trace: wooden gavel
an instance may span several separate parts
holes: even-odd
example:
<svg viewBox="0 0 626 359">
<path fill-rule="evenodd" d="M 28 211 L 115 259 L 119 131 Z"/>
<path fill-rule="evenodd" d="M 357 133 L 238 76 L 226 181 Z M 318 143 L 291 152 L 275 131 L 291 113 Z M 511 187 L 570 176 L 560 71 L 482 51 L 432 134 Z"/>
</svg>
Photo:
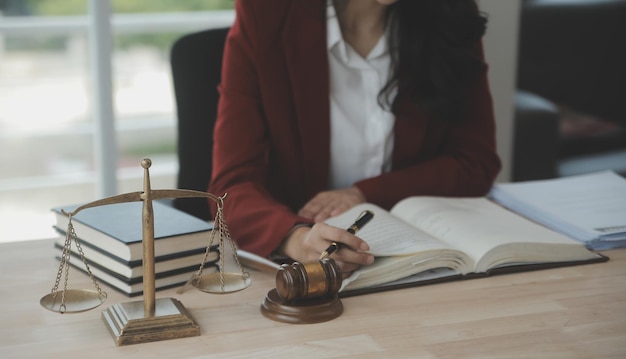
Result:
<svg viewBox="0 0 626 359">
<path fill-rule="evenodd" d="M 342 275 L 339 267 L 333 259 L 325 258 L 312 262 L 303 264 L 298 262 L 290 264 L 284 264 L 276 271 L 276 288 L 269 291 L 260 308 L 263 315 L 270 319 L 282 322 L 294 324 L 316 323 L 330 320 L 339 316 L 343 311 L 343 305 L 338 295 L 342 282 Z"/>
<path fill-rule="evenodd" d="M 298 262 L 290 264 L 283 264 L 278 270 L 276 274 L 276 290 L 279 296 L 287 302 L 294 302 L 323 297 L 335 297 L 340 289 L 342 282 L 342 274 L 339 267 L 333 259 L 329 258 L 325 258 L 317 261 L 303 264 Z"/>
</svg>

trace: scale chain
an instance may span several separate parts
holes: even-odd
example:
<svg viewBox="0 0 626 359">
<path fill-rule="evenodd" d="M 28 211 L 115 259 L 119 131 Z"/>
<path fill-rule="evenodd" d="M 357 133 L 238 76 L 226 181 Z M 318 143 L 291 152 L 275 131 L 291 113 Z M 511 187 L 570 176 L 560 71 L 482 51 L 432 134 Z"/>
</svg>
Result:
<svg viewBox="0 0 626 359">
<path fill-rule="evenodd" d="M 93 284 L 97 291 L 100 298 L 104 297 L 103 296 L 103 292 L 101 288 L 97 282 L 95 277 L 92 272 L 89 265 L 88 264 L 83 251 L 82 247 L 73 227 L 73 225 L 71 229 L 71 230 L 74 241 L 78 252 L 82 261 L 86 268 L 88 274 Z"/>
<path fill-rule="evenodd" d="M 218 227 L 219 237 L 219 249 L 220 263 L 219 274 L 221 289 L 222 293 L 225 290 L 224 277 L 223 273 L 225 268 L 224 241 L 224 235 L 225 235 L 224 231 L 223 214 L 223 207 L 222 209 L 223 203 L 222 199 L 221 197 L 218 203 L 217 211 L 215 221 L 216 226 Z"/>
<path fill-rule="evenodd" d="M 229 240 L 234 259 L 239 269 L 242 274 L 242 278 L 245 282 L 245 280 L 249 279 L 249 273 L 243 269 L 238 257 L 237 253 L 237 249 L 233 240 L 232 239 L 227 225 L 223 218 L 223 209 L 222 211 L 223 202 L 223 198 L 222 196 L 220 203 L 222 206 L 218 206 L 218 212 L 220 224 L 221 231 L 223 232 L 223 237 Z"/>
<path fill-rule="evenodd" d="M 220 289 L 221 293 L 227 293 L 225 271 L 225 252 L 226 240 L 230 242 L 230 246 L 233 252 L 233 256 L 239 269 L 244 284 L 248 281 L 250 277 L 249 273 L 244 270 L 237 255 L 236 247 L 230 235 L 223 213 L 224 200 L 226 194 L 220 197 L 214 196 L 210 197 L 216 202 L 217 207 L 213 222 L 214 224 L 209 237 L 209 242 L 205 250 L 204 256 L 199 266 L 198 271 L 176 292 L 181 294 L 190 286 L 194 286 L 199 287 L 204 285 L 202 282 L 202 273 L 209 254 L 217 237 L 218 247 L 218 273 Z"/>
<path fill-rule="evenodd" d="M 56 279 L 55 284 L 52 290 L 53 296 L 56 296 L 61 279 L 64 273 L 64 286 L 63 290 L 61 294 L 61 304 L 59 308 L 59 312 L 64 313 L 66 310 L 65 297 L 69 275 L 69 265 L 72 235 L 74 231 L 71 219 L 72 219 L 71 214 L 69 217 L 68 228 L 66 232 L 66 239 L 64 245 L 63 251 L 59 268 Z"/>
</svg>

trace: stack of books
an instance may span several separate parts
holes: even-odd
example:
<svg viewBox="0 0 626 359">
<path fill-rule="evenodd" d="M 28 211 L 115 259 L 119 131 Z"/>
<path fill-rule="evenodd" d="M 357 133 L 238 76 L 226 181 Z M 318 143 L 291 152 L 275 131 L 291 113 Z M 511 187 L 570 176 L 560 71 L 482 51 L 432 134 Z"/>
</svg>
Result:
<svg viewBox="0 0 626 359">
<path fill-rule="evenodd" d="M 130 202 L 87 208 L 82 210 L 72 217 L 72 223 L 91 271 L 97 279 L 131 297 L 143 294 L 143 273 L 142 210 L 143 202 Z M 166 289 L 184 284 L 200 267 L 210 240 L 212 224 L 204 221 L 165 204 L 155 201 L 153 205 L 154 218 L 155 256 L 155 290 Z M 60 211 L 70 212 L 76 209 L 79 205 L 71 205 L 52 208 L 56 218 L 55 230 L 60 234 L 53 244 L 60 260 L 63 251 L 69 219 Z M 214 243 L 206 258 L 203 272 L 216 271 L 219 257 L 217 243 Z M 70 264 L 74 267 L 87 272 L 74 242 L 71 246 Z"/>
</svg>

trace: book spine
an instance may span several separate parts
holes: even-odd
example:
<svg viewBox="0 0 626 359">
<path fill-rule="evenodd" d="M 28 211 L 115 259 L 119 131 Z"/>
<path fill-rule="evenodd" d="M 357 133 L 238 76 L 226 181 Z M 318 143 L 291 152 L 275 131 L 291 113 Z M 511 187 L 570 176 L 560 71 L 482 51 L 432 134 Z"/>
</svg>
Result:
<svg viewBox="0 0 626 359">
<path fill-rule="evenodd" d="M 117 277 L 106 272 L 95 266 L 91 268 L 92 273 L 97 280 L 106 284 L 110 287 L 130 297 L 141 295 L 143 291 L 142 281 L 133 281 L 133 283 L 129 283 Z M 179 286 L 185 284 L 191 275 L 193 275 L 197 267 L 188 272 L 184 272 L 176 274 L 171 277 L 165 276 L 159 276 L 156 280 L 155 290 L 159 291 Z M 85 274 L 89 274 L 82 263 L 69 262 L 71 267 L 76 269 Z M 217 271 L 217 266 L 214 264 L 206 267 L 206 271 Z M 174 278 L 176 277 L 179 279 L 172 280 L 169 278 Z M 163 284 L 159 283 L 163 280 Z M 61 258 L 57 257 L 58 261 Z"/>
<path fill-rule="evenodd" d="M 105 256 L 127 267 L 131 268 L 140 267 L 142 264 L 142 258 L 140 258 L 129 260 L 125 260 L 113 254 L 79 238 L 81 245 L 87 248 Z M 203 253 L 206 251 L 206 247 L 203 247 L 164 255 L 155 257 L 155 262 L 162 262 Z M 65 232 L 56 228 L 60 235 L 54 244 L 54 247 L 62 250 L 64 245 L 65 237 Z M 217 245 L 213 245 L 210 249 L 211 252 L 219 253 Z"/>
<path fill-rule="evenodd" d="M 94 267 L 103 272 L 115 278 L 128 284 L 143 283 L 143 274 L 136 276 L 131 276 L 125 275 L 117 271 L 111 269 L 87 258 L 85 258 L 88 265 Z M 155 278 L 163 278 L 187 272 L 192 272 L 199 269 L 201 263 L 199 262 L 196 264 L 190 265 L 156 273 Z M 82 266 L 84 266 L 79 255 L 72 252 L 70 255 L 70 264 L 78 263 Z M 213 258 L 204 262 L 203 268 L 217 267 L 218 258 Z M 61 255 L 56 255 L 57 260 L 61 260 Z M 132 273 L 132 271 L 128 271 L 128 273 Z"/>
</svg>

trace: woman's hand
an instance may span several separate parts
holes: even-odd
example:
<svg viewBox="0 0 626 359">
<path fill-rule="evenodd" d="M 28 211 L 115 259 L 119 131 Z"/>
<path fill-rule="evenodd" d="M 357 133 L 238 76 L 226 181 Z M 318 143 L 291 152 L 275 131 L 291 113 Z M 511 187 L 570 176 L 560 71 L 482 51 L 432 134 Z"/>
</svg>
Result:
<svg viewBox="0 0 626 359">
<path fill-rule="evenodd" d="M 304 263 L 310 262 L 318 260 L 322 252 L 326 250 L 332 242 L 344 244 L 338 251 L 334 252 L 331 256 L 339 266 L 344 276 L 348 276 L 353 271 L 357 269 L 361 266 L 373 263 L 374 259 L 374 255 L 364 252 L 369 250 L 369 246 L 365 241 L 343 229 L 323 223 L 318 223 L 310 227 L 300 227 L 294 230 L 282 245 L 281 250 L 284 254 L 297 261 Z"/>
<path fill-rule="evenodd" d="M 298 213 L 301 216 L 310 219 L 317 223 L 322 222 L 329 218 L 340 214 L 357 204 L 365 202 L 365 198 L 361 191 L 355 187 L 345 189 L 333 190 L 321 192 L 306 203 Z"/>
</svg>

